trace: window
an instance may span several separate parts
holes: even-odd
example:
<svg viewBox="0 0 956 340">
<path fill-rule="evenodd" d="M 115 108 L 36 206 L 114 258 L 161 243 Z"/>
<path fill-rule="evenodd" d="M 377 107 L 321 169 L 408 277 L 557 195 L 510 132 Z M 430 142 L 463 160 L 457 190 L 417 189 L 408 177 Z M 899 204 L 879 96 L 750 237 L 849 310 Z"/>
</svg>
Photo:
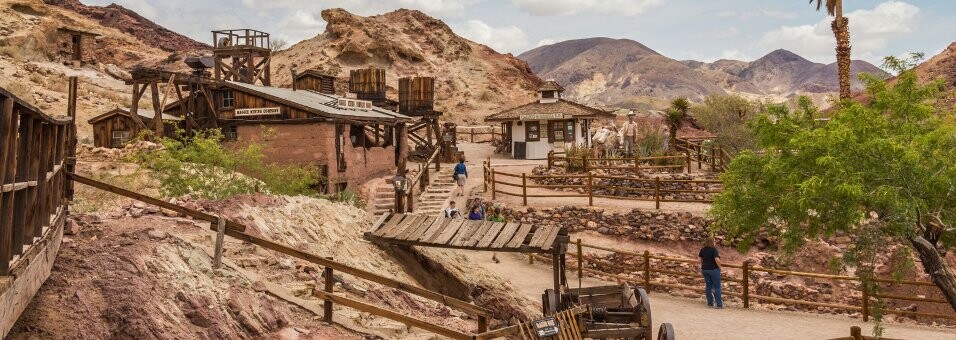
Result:
<svg viewBox="0 0 956 340">
<path fill-rule="evenodd" d="M 542 98 L 555 98 L 555 91 L 543 91 L 542 94 Z"/>
<path fill-rule="evenodd" d="M 540 131 L 540 126 L 538 121 L 530 121 L 525 124 L 526 134 L 526 141 L 529 142 L 539 141 L 541 136 Z"/>
<path fill-rule="evenodd" d="M 112 131 L 111 147 L 122 147 L 130 140 L 132 135 L 131 131 L 125 130 L 119 131 Z"/>
<path fill-rule="evenodd" d="M 230 141 L 234 141 L 238 140 L 238 135 L 237 126 L 235 125 L 231 125 L 229 126 L 224 126 L 222 129 L 223 135 L 225 140 Z"/>
<path fill-rule="evenodd" d="M 234 92 L 232 91 L 223 91 L 221 94 L 221 108 L 231 108 L 235 106 L 235 101 Z"/>
<path fill-rule="evenodd" d="M 549 124 L 550 129 L 549 130 L 549 139 L 553 142 L 565 142 L 564 125 L 564 121 L 550 121 Z"/>
<path fill-rule="evenodd" d="M 575 129 L 575 125 L 573 120 L 569 120 L 564 122 L 564 130 L 566 138 L 568 142 L 573 142 L 575 138 L 574 139 L 575 133 L 574 135 Z"/>
</svg>

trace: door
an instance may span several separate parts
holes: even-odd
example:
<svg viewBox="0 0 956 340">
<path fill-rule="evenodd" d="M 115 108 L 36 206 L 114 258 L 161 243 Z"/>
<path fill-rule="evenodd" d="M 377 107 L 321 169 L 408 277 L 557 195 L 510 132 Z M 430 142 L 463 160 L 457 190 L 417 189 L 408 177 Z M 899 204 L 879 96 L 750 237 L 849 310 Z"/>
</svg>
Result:
<svg viewBox="0 0 956 340">
<path fill-rule="evenodd" d="M 78 61 L 82 60 L 82 52 L 81 48 L 82 44 L 81 45 L 82 40 L 81 35 L 77 34 L 73 34 L 72 37 L 72 41 L 73 55 L 72 60 L 74 60 Z"/>
</svg>

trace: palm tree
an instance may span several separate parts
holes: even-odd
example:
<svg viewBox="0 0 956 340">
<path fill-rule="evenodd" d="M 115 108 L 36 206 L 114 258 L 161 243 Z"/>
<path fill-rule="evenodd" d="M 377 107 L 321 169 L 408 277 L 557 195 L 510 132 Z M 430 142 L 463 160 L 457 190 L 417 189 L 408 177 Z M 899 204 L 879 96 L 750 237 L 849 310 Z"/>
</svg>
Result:
<svg viewBox="0 0 956 340">
<path fill-rule="evenodd" d="M 679 97 L 671 101 L 671 107 L 665 111 L 665 122 L 668 126 L 670 137 L 670 142 L 674 142 L 676 140 L 677 132 L 683 125 L 689 111 L 690 103 L 685 97 Z"/>
<path fill-rule="evenodd" d="M 840 96 L 840 100 L 845 100 L 850 99 L 851 92 L 850 87 L 850 74 L 851 54 L 850 37 L 848 27 L 848 18 L 843 17 L 842 0 L 813 0 L 809 0 L 810 4 L 816 3 L 816 8 L 819 12 L 825 6 L 828 15 L 836 17 L 831 24 L 831 28 L 836 38 L 836 56 L 839 74 Z"/>
</svg>

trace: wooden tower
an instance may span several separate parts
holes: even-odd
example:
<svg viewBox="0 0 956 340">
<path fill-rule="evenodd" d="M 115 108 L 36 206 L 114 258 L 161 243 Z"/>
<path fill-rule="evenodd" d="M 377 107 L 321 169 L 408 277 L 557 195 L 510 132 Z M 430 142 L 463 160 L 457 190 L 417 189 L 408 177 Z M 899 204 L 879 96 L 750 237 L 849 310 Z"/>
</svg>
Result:
<svg viewBox="0 0 956 340">
<path fill-rule="evenodd" d="M 271 86 L 271 60 L 270 37 L 268 33 L 249 29 L 236 29 L 232 30 L 225 30 L 213 31 L 214 79 L 221 81 L 233 81 Z"/>
</svg>

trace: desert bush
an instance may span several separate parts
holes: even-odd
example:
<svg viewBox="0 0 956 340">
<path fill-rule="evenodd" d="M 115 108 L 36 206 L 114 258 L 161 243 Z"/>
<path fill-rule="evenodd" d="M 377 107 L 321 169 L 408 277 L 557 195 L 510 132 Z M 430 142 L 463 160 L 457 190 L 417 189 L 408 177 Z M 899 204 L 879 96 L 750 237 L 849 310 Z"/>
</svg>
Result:
<svg viewBox="0 0 956 340">
<path fill-rule="evenodd" d="M 641 126 L 636 137 L 632 150 L 638 157 L 648 157 L 653 155 L 662 154 L 664 151 L 664 147 L 665 135 L 658 129 L 654 129 L 647 127 Z"/>
<path fill-rule="evenodd" d="M 692 110 L 698 122 L 703 128 L 716 134 L 719 142 L 729 151 L 736 153 L 742 150 L 753 148 L 755 137 L 751 130 L 747 128 L 747 123 L 766 107 L 763 103 L 751 101 L 738 95 L 713 95 L 706 98 L 702 104 L 695 106 Z"/>
<path fill-rule="evenodd" d="M 345 190 L 332 195 L 329 198 L 331 201 L 345 203 L 361 209 L 365 209 L 366 203 L 362 197 L 357 193 L 353 191 L 349 190 Z"/>
<path fill-rule="evenodd" d="M 133 157 L 136 162 L 157 173 L 160 184 L 160 193 L 168 198 L 189 194 L 197 197 L 209 199 L 221 199 L 237 195 L 262 191 L 282 195 L 317 195 L 310 189 L 322 179 L 319 171 L 315 166 L 264 164 L 261 146 L 255 143 L 226 147 L 222 144 L 223 136 L 219 130 L 203 130 L 190 137 L 172 138 L 164 138 L 159 141 L 164 148 L 137 153 Z"/>
</svg>

